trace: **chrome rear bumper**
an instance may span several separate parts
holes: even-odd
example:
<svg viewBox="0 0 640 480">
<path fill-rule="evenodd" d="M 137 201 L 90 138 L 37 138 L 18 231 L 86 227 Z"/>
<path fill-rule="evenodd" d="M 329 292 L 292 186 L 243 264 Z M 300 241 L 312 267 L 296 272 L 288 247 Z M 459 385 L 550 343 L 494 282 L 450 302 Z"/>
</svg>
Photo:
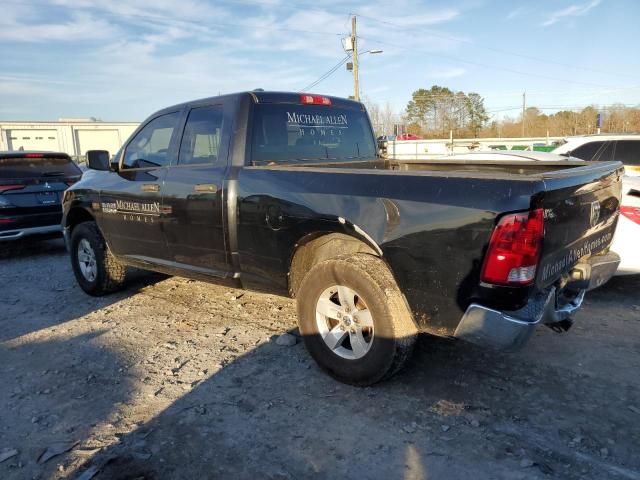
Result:
<svg viewBox="0 0 640 480">
<path fill-rule="evenodd" d="M 579 292 L 569 300 L 562 296 L 562 304 L 559 303 L 555 286 L 532 299 L 521 310 L 506 312 L 492 309 L 473 303 L 467 309 L 454 333 L 454 337 L 480 345 L 500 350 L 516 350 L 525 345 L 538 324 L 558 324 L 570 320 L 571 316 L 580 308 L 586 291 L 601 286 L 613 276 L 620 260 L 618 255 L 613 253 L 593 257 L 577 266 L 571 273 L 573 280 L 569 282 L 573 290 Z"/>
<path fill-rule="evenodd" d="M 504 312 L 492 309 L 476 304 L 471 304 L 466 311 L 454 334 L 455 337 L 472 343 L 499 350 L 516 350 L 525 345 L 539 323 L 545 323 L 545 316 L 549 319 L 549 324 L 558 321 L 559 317 L 567 318 L 579 308 L 584 295 L 584 291 L 579 294 L 574 304 L 565 306 L 562 310 L 555 310 L 555 303 L 556 291 L 554 287 L 544 296 L 540 296 L 531 301 L 522 309 L 511 312 Z"/>
</svg>

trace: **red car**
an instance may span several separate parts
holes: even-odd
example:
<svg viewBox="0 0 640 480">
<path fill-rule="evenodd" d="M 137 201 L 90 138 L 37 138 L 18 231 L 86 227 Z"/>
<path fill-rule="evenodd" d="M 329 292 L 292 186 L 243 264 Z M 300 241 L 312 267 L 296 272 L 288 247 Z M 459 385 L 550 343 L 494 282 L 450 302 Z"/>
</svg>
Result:
<svg viewBox="0 0 640 480">
<path fill-rule="evenodd" d="M 422 138 L 418 136 L 413 134 L 404 134 L 402 135 L 398 135 L 396 139 L 396 140 L 400 141 L 405 140 L 419 140 Z"/>
</svg>

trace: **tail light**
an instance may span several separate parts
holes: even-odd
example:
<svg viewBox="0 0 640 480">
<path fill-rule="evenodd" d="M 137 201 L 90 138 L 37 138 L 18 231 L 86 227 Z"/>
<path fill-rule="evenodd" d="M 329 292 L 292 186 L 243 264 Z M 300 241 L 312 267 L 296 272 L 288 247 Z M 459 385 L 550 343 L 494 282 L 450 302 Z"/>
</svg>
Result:
<svg viewBox="0 0 640 480">
<path fill-rule="evenodd" d="M 326 97 L 318 95 L 310 95 L 304 94 L 300 96 L 300 102 L 303 104 L 326 105 L 331 105 L 331 101 L 329 97 Z"/>
<path fill-rule="evenodd" d="M 482 270 L 481 280 L 486 283 L 501 285 L 526 285 L 533 282 L 540 256 L 544 234 L 544 218 L 542 208 L 529 211 L 506 215 L 500 219 L 492 234 Z"/>
<path fill-rule="evenodd" d="M 26 185 L 20 184 L 9 184 L 7 185 L 0 185 L 0 194 L 10 190 L 22 189 Z"/>
</svg>

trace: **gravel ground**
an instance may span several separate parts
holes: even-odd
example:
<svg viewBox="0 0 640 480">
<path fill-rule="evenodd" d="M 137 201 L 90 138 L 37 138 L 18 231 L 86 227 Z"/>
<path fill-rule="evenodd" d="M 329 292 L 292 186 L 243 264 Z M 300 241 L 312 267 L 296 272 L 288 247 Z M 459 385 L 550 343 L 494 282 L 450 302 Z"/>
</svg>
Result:
<svg viewBox="0 0 640 480">
<path fill-rule="evenodd" d="M 298 338 L 275 340 L 286 331 L 296 335 L 294 302 L 285 298 L 235 290 L 183 279 L 136 272 L 126 291 L 98 299 L 86 296 L 75 283 L 62 242 L 56 239 L 4 253 L 0 266 L 0 479 L 156 479 L 237 478 L 522 479 L 551 478 L 640 479 L 640 276 L 616 278 L 589 296 L 573 330 L 562 335 L 540 327 L 528 348 L 517 354 L 495 354 L 465 344 L 426 337 L 419 340 L 416 355 L 402 374 L 373 388 L 361 389 L 338 384 L 316 368 Z"/>
</svg>

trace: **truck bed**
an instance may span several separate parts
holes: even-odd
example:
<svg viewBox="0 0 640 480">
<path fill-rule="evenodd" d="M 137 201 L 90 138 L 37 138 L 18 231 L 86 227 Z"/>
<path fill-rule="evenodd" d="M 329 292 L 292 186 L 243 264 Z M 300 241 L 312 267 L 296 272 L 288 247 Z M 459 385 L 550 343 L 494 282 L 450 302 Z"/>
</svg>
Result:
<svg viewBox="0 0 640 480">
<path fill-rule="evenodd" d="M 307 169 L 320 168 L 334 168 L 364 170 L 387 170 L 420 174 L 432 172 L 440 177 L 444 173 L 457 176 L 488 178 L 512 179 L 517 178 L 521 180 L 527 178 L 534 180 L 542 180 L 546 178 L 575 173 L 574 170 L 580 168 L 591 171 L 595 168 L 605 170 L 610 169 L 615 162 L 587 162 L 580 160 L 554 160 L 514 160 L 510 159 L 498 160 L 478 160 L 452 159 L 446 157 L 441 159 L 421 160 L 393 160 L 362 162 L 333 162 L 313 163 L 309 162 L 291 163 L 267 166 L 278 168 L 298 167 Z"/>
<path fill-rule="evenodd" d="M 239 174 L 240 217 L 239 230 L 241 256 L 249 263 L 264 267 L 264 256 L 250 258 L 258 250 L 253 239 L 262 234 L 261 245 L 276 245 L 291 232 L 319 218 L 328 223 L 339 218 L 363 232 L 382 250 L 417 317 L 437 332 L 448 332 L 457 321 L 447 315 L 457 308 L 462 313 L 471 301 L 478 301 L 492 308 L 514 310 L 524 305 L 532 287 L 518 288 L 480 285 L 479 278 L 483 255 L 495 224 L 503 213 L 542 209 L 545 216 L 545 237 L 536 283 L 537 290 L 544 290 L 567 274 L 580 258 L 606 251 L 617 222 L 622 164 L 618 162 L 515 160 L 477 161 L 446 158 L 442 160 L 346 162 L 290 162 L 283 164 L 246 167 Z M 249 210 L 267 211 L 271 207 L 283 220 L 272 233 L 265 235 L 265 231 L 250 224 Z M 280 250 L 275 248 L 268 257 L 281 258 Z M 249 199 L 265 205 L 248 207 Z M 286 271 L 283 263 L 281 276 L 285 279 Z M 266 185 L 278 185 L 277 191 Z"/>
<path fill-rule="evenodd" d="M 468 172 L 476 174 L 488 174 L 492 176 L 496 173 L 521 176 L 542 176 L 559 171 L 585 167 L 585 162 L 577 160 L 547 161 L 523 160 L 497 160 L 493 161 L 481 160 L 450 160 L 445 158 L 440 160 L 388 161 L 388 169 L 393 170 L 416 172 Z"/>
</svg>

